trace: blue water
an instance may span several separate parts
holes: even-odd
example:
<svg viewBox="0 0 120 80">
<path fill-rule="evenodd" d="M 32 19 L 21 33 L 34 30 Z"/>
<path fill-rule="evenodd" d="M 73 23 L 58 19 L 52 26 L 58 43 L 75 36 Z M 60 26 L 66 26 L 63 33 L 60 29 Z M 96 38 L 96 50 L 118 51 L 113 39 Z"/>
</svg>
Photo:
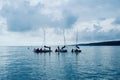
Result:
<svg viewBox="0 0 120 80">
<path fill-rule="evenodd" d="M 30 47 L 30 49 L 27 49 L 27 47 L 0 47 L 0 80 L 120 80 L 120 46 L 82 46 L 81 49 L 82 49 L 82 53 L 77 54 L 69 52 L 67 53 L 60 53 L 60 54 L 52 52 L 53 53 L 48 53 L 36 54 L 32 51 L 34 47 Z M 68 50 L 69 50 L 73 47 L 69 46 Z M 53 47 L 52 49 L 54 50 L 55 48 Z"/>
</svg>

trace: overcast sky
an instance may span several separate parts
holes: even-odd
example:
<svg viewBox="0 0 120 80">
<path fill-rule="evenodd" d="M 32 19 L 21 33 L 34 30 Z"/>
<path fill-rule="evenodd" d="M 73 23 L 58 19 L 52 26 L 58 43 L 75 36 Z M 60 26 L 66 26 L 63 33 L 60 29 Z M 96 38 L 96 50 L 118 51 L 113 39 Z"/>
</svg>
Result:
<svg viewBox="0 0 120 80">
<path fill-rule="evenodd" d="M 0 46 L 13 45 L 43 45 L 43 38 L 44 38 L 43 34 L 44 34 L 43 30 L 45 29 L 46 35 L 46 42 L 44 42 L 48 45 L 57 45 L 64 44 L 63 31 L 64 30 L 65 30 L 66 44 L 70 44 L 75 43 L 76 36 L 76 32 L 78 32 L 78 41 L 79 43 L 84 42 L 102 41 L 111 40 L 120 40 L 120 0 L 0 0 Z"/>
</svg>

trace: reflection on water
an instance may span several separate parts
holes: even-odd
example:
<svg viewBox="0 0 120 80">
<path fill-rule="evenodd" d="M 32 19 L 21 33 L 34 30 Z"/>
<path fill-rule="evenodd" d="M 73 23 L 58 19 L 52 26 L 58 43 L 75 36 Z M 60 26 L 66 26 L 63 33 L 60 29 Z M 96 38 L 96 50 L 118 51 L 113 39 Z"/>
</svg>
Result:
<svg viewBox="0 0 120 80">
<path fill-rule="evenodd" d="M 84 46 L 86 47 L 81 47 L 82 51 L 82 53 L 70 53 L 72 52 L 64 53 L 53 53 L 55 52 L 49 53 L 36 54 L 32 51 L 34 47 L 30 47 L 28 50 L 27 47 L 0 47 L 0 80 L 25 80 L 23 79 L 32 80 L 81 80 L 86 79 L 91 80 L 95 79 L 100 80 L 119 80 L 120 78 L 120 47 L 118 46 Z M 70 45 L 68 49 L 70 51 L 72 47 Z M 54 46 L 53 49 L 55 49 Z"/>
</svg>

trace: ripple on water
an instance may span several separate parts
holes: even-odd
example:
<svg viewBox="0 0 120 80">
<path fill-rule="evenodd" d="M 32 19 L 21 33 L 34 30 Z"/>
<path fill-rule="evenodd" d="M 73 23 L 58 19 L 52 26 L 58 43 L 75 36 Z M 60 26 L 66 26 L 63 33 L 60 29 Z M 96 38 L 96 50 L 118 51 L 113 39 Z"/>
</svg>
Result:
<svg viewBox="0 0 120 80">
<path fill-rule="evenodd" d="M 119 80 L 120 78 L 120 69 L 119 71 L 120 65 L 118 61 L 120 61 L 120 54 L 118 54 L 120 51 L 119 47 L 82 47 L 80 48 L 84 51 L 83 52 L 76 55 L 76 54 L 70 52 L 63 54 L 65 53 L 59 53 L 59 54 L 52 52 L 54 53 L 48 54 L 34 54 L 32 51 L 34 47 L 31 47 L 29 50 L 25 47 L 6 47 L 8 48 L 3 48 L 0 54 L 0 80 L 25 80 L 23 79 L 32 80 Z M 3 50 L 7 49 L 6 50 L 6 51 Z M 115 51 L 110 51 L 113 50 Z M 116 64 L 118 65 L 115 65 Z"/>
</svg>

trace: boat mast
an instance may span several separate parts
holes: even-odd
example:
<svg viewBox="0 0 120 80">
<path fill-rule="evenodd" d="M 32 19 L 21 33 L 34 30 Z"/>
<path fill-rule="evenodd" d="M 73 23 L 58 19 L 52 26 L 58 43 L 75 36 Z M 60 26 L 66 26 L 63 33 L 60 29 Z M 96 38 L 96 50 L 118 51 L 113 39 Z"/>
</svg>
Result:
<svg viewBox="0 0 120 80">
<path fill-rule="evenodd" d="M 76 46 L 78 42 L 78 31 L 77 29 L 76 36 Z"/>
<path fill-rule="evenodd" d="M 46 34 L 45 33 L 45 29 L 43 29 L 44 35 L 44 39 L 43 43 L 44 41 L 44 47 L 45 45 L 45 38 Z"/>
<path fill-rule="evenodd" d="M 64 42 L 64 47 L 66 44 L 65 34 L 65 30 L 63 28 L 63 32 Z"/>
</svg>

